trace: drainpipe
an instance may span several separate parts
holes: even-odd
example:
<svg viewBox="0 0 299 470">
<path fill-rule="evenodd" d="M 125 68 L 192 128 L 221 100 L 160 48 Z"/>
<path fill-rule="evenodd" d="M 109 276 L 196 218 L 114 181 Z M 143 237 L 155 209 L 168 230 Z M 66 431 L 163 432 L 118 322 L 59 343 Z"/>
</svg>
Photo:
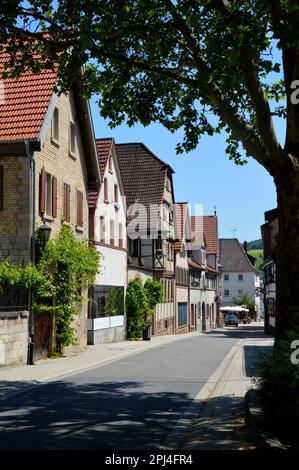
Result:
<svg viewBox="0 0 299 470">
<path fill-rule="evenodd" d="M 32 190 L 31 211 L 32 215 L 31 238 L 31 262 L 34 266 L 35 262 L 35 229 L 36 219 L 35 214 L 36 204 L 35 200 L 36 192 L 36 172 L 35 161 L 31 152 L 29 142 L 27 139 L 25 143 L 26 156 L 29 158 L 31 166 Z M 29 292 L 29 329 L 28 348 L 27 365 L 34 365 L 33 353 L 34 351 L 34 315 L 32 306 L 34 302 L 34 295 L 32 290 L 30 287 Z"/>
</svg>

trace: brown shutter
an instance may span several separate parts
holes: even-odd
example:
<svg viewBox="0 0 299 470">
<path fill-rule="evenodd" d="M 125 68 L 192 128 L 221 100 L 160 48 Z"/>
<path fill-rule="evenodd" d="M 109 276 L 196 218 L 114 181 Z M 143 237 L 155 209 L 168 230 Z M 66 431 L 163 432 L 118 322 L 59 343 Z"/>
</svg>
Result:
<svg viewBox="0 0 299 470">
<path fill-rule="evenodd" d="M 79 227 L 83 227 L 83 194 L 81 191 L 77 191 L 77 224 Z"/>
<path fill-rule="evenodd" d="M 70 222 L 70 187 L 69 185 L 65 185 L 67 186 L 66 191 L 66 217 L 68 222 Z"/>
<path fill-rule="evenodd" d="M 39 209 L 41 214 L 44 214 L 45 212 L 45 182 L 46 174 L 44 170 L 43 168 L 39 176 Z"/>
<path fill-rule="evenodd" d="M 3 166 L 0 166 L 0 211 L 3 211 Z"/>
<path fill-rule="evenodd" d="M 55 218 L 57 217 L 57 178 L 53 176 L 52 181 L 52 217 Z"/>
<path fill-rule="evenodd" d="M 64 218 L 66 222 L 70 222 L 70 187 L 68 184 L 64 183 Z"/>
</svg>

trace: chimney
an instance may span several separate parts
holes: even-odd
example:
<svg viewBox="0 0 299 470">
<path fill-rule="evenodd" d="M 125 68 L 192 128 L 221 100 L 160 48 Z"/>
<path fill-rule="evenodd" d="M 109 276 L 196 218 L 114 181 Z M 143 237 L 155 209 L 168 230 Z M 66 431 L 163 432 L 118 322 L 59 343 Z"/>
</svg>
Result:
<svg viewBox="0 0 299 470">
<path fill-rule="evenodd" d="M 244 251 L 247 253 L 248 249 L 248 246 L 247 241 L 244 241 L 243 246 Z"/>
</svg>

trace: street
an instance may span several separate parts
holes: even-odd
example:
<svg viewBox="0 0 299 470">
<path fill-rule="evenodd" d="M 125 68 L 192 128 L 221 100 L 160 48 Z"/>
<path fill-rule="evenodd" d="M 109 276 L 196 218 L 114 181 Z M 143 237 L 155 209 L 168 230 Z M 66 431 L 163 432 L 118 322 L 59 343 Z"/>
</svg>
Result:
<svg viewBox="0 0 299 470">
<path fill-rule="evenodd" d="M 66 378 L 43 384 L 38 384 L 18 395 L 1 400 L 0 423 L 0 449 L 101 449 L 128 450 L 155 449 L 161 445 L 184 412 L 229 351 L 239 339 L 256 333 L 240 326 L 239 329 L 228 328 L 208 334 L 195 336 L 154 348 Z"/>
</svg>

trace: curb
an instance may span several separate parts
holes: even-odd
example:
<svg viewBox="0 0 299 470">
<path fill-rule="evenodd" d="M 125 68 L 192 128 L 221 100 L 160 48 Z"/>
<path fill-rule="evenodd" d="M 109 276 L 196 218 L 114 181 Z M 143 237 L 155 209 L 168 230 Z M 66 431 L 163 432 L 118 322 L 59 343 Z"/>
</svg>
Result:
<svg viewBox="0 0 299 470">
<path fill-rule="evenodd" d="M 230 371 L 234 368 L 237 359 L 240 352 L 243 339 L 241 339 L 234 345 L 224 358 L 216 370 L 210 376 L 207 381 L 194 398 L 189 406 L 158 448 L 162 450 L 173 450 L 185 448 L 186 443 L 191 443 L 188 440 L 192 433 L 197 421 L 206 408 L 208 409 L 208 400 L 212 398 L 220 395 L 224 387 Z"/>
<path fill-rule="evenodd" d="M 288 450 L 286 446 L 284 446 L 276 436 L 270 432 L 266 431 L 266 423 L 263 409 L 261 401 L 257 391 L 253 389 L 249 389 L 245 396 L 246 420 L 253 430 L 259 445 L 262 449 L 271 450 Z"/>
</svg>

